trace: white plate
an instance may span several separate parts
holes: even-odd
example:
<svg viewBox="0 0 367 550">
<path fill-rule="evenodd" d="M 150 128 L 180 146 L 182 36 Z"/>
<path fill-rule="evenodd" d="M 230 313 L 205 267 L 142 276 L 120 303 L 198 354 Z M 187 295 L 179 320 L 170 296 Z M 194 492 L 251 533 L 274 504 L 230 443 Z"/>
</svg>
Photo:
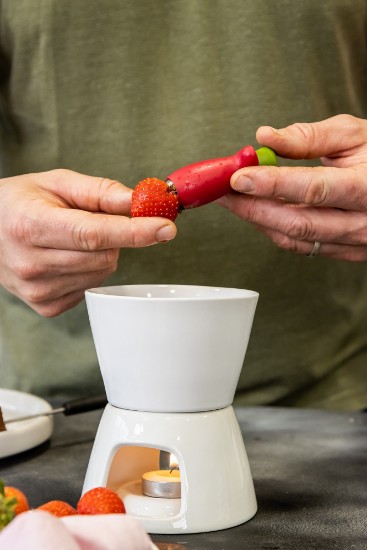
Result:
<svg viewBox="0 0 367 550">
<path fill-rule="evenodd" d="M 52 418 L 47 416 L 12 423 L 7 426 L 7 430 L 0 433 L 0 458 L 7 457 L 25 451 L 38 445 L 50 438 L 53 428 L 53 422 Z M 46 412 L 52 409 L 49 403 L 43 399 L 34 395 L 18 391 L 5 389 L 0 389 L 0 404 L 5 422 L 13 417 Z"/>
</svg>

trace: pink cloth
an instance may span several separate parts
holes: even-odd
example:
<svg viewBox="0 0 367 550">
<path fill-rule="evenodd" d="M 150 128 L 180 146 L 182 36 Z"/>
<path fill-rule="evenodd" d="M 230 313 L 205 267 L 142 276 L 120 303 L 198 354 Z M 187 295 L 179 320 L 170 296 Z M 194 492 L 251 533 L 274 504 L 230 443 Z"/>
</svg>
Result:
<svg viewBox="0 0 367 550">
<path fill-rule="evenodd" d="M 157 549 L 141 526 L 135 519 L 124 514 L 92 515 L 79 515 L 57 518 L 44 511 L 33 510 L 19 515 L 0 532 L 0 549 L 23 550 L 81 550 L 150 550 Z"/>
</svg>

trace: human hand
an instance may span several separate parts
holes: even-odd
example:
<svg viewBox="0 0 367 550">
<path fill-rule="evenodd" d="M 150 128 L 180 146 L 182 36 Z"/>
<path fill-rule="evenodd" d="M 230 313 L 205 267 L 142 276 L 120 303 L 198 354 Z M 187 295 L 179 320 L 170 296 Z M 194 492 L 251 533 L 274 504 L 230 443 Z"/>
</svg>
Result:
<svg viewBox="0 0 367 550">
<path fill-rule="evenodd" d="M 37 312 L 46 317 L 58 315 L 82 301 L 87 288 L 98 286 L 112 273 L 116 270 L 120 249 L 124 247 L 141 247 L 173 239 L 176 233 L 175 225 L 169 220 L 161 218 L 129 218 L 132 191 L 120 183 L 104 178 L 93 177 L 61 169 L 42 173 L 17 176 L 0 180 L 0 282 L 7 290 L 21 299 Z"/>
<path fill-rule="evenodd" d="M 250 167 L 238 170 L 231 178 L 232 188 L 240 193 L 232 193 L 217 201 L 240 217 L 249 221 L 281 248 L 305 255 L 310 255 L 316 240 L 321 243 L 320 254 L 332 258 L 357 262 L 367 260 L 367 121 L 348 115 L 339 115 L 320 122 L 294 124 L 284 129 L 276 130 L 266 126 L 259 128 L 256 136 L 259 143 L 274 149 L 279 156 L 291 159 L 311 159 L 320 157 L 323 166 L 313 167 Z"/>
</svg>

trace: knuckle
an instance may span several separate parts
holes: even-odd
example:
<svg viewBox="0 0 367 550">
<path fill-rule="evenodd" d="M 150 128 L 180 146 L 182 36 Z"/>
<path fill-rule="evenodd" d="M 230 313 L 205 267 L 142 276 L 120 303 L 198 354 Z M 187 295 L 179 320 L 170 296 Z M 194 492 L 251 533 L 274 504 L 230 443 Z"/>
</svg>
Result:
<svg viewBox="0 0 367 550">
<path fill-rule="evenodd" d="M 132 231 L 128 236 L 128 242 L 127 246 L 131 248 L 136 248 L 142 246 L 142 242 L 141 244 L 139 237 L 138 239 L 138 234 L 134 231 Z"/>
<path fill-rule="evenodd" d="M 304 240 L 314 240 L 314 235 L 313 226 L 309 219 L 301 215 L 297 212 L 288 222 L 286 231 L 287 235 L 294 239 L 303 241 Z"/>
<path fill-rule="evenodd" d="M 292 125 L 293 127 L 301 136 L 309 146 L 311 150 L 315 142 L 316 136 L 315 127 L 312 123 L 308 123 L 306 122 L 304 123 L 296 123 Z"/>
<path fill-rule="evenodd" d="M 243 210 L 243 214 L 245 214 L 241 217 L 245 217 L 249 222 L 253 222 L 254 223 L 258 221 L 258 207 L 259 201 L 260 200 L 255 197 L 245 197 L 245 200 L 242 201 L 244 209 Z"/>
<path fill-rule="evenodd" d="M 56 168 L 44 173 L 47 177 L 51 177 L 54 182 L 62 184 L 73 172 L 74 171 L 64 168 Z"/>
<path fill-rule="evenodd" d="M 52 293 L 52 289 L 45 285 L 28 283 L 23 286 L 22 293 L 24 299 L 27 303 L 32 304 L 41 304 L 46 301 L 50 300 Z"/>
<path fill-rule="evenodd" d="M 311 179 L 305 194 L 305 204 L 312 205 L 322 205 L 326 203 L 329 197 L 329 186 L 326 180 L 323 176 L 321 171 L 315 171 L 315 172 Z"/>
<path fill-rule="evenodd" d="M 34 232 L 34 223 L 32 219 L 27 217 L 22 213 L 16 213 L 8 226 L 7 227 L 5 223 L 5 232 L 7 229 L 7 234 L 11 240 L 18 242 L 29 242 L 31 237 Z"/>
<path fill-rule="evenodd" d="M 294 252 L 297 251 L 296 242 L 295 240 L 290 238 L 286 235 L 278 233 L 274 235 L 273 234 L 272 239 L 273 243 L 281 249 Z"/>
<path fill-rule="evenodd" d="M 38 305 L 34 305 L 33 309 L 35 309 L 38 313 L 44 317 L 49 318 L 55 317 L 74 307 L 84 299 L 84 290 L 72 292 L 54 300 L 51 300 L 45 303 Z"/>
<path fill-rule="evenodd" d="M 32 309 L 38 313 L 40 315 L 46 318 L 51 318 L 56 316 L 63 312 L 63 310 L 59 308 L 52 305 L 46 305 L 48 306 L 33 304 L 34 305 L 31 304 Z"/>
<path fill-rule="evenodd" d="M 130 219 L 126 228 L 124 245 L 129 248 L 138 248 L 152 243 L 153 241 L 151 233 L 152 229 L 151 223 L 149 219 L 140 217 Z"/>
<path fill-rule="evenodd" d="M 119 255 L 113 250 L 107 250 L 102 252 L 102 256 L 98 260 L 95 268 L 96 272 L 103 276 L 107 275 L 108 276 L 116 271 L 118 267 L 118 259 Z"/>
<path fill-rule="evenodd" d="M 81 250 L 90 252 L 98 250 L 101 246 L 103 238 L 100 231 L 96 228 L 90 225 L 84 221 L 83 221 L 76 224 L 73 229 L 73 238 L 74 244 L 76 248 Z"/>
<path fill-rule="evenodd" d="M 34 262 L 17 262 L 13 267 L 13 271 L 20 280 L 25 281 L 31 281 L 43 275 L 44 270 L 40 265 Z"/>
<path fill-rule="evenodd" d="M 116 207 L 114 198 L 115 196 L 115 192 L 117 189 L 122 190 L 122 185 L 117 180 L 113 180 L 108 178 L 102 178 L 97 182 L 98 190 L 97 194 L 99 198 L 99 209 L 102 211 L 108 211 L 112 210 Z"/>
<path fill-rule="evenodd" d="M 100 191 L 104 193 L 109 191 L 109 190 L 117 185 L 122 185 L 116 180 L 114 180 L 107 178 L 104 177 L 100 179 L 99 183 Z"/>
<path fill-rule="evenodd" d="M 107 249 L 105 252 L 105 258 L 106 258 L 105 262 L 111 272 L 112 273 L 116 271 L 118 266 L 119 253 L 119 249 Z"/>
<path fill-rule="evenodd" d="M 366 214 L 362 213 L 355 216 L 353 221 L 352 219 L 344 224 L 339 226 L 338 238 L 342 242 L 346 242 L 355 249 L 358 247 L 363 247 L 364 250 L 366 250 L 367 244 L 367 232 L 366 221 L 363 219 Z"/>
<path fill-rule="evenodd" d="M 52 318 L 57 316 L 64 312 L 67 308 L 65 308 L 61 303 L 60 305 L 58 301 L 53 301 L 55 302 L 51 302 L 44 304 L 40 304 L 34 303 L 31 306 L 37 313 L 46 318 Z"/>
<path fill-rule="evenodd" d="M 354 130 L 357 131 L 363 123 L 364 126 L 366 122 L 350 114 L 339 114 L 334 117 L 335 122 L 340 122 L 340 124 L 345 128 L 352 131 Z"/>
<path fill-rule="evenodd" d="M 278 198 L 282 196 L 283 192 L 283 185 L 284 181 L 282 175 L 279 170 L 274 167 L 268 167 L 260 174 L 260 179 L 262 175 L 264 184 L 266 185 L 267 196 L 270 198 Z"/>
</svg>

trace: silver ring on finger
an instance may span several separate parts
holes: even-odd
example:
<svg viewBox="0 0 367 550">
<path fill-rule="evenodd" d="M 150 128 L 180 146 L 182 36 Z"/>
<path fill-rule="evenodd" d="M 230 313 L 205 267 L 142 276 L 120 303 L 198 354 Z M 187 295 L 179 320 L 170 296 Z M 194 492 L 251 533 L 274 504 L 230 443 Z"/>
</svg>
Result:
<svg viewBox="0 0 367 550">
<path fill-rule="evenodd" d="M 315 241 L 313 245 L 313 247 L 311 251 L 307 256 L 310 257 L 314 257 L 318 255 L 320 251 L 321 243 L 322 242 L 316 241 Z"/>
</svg>

